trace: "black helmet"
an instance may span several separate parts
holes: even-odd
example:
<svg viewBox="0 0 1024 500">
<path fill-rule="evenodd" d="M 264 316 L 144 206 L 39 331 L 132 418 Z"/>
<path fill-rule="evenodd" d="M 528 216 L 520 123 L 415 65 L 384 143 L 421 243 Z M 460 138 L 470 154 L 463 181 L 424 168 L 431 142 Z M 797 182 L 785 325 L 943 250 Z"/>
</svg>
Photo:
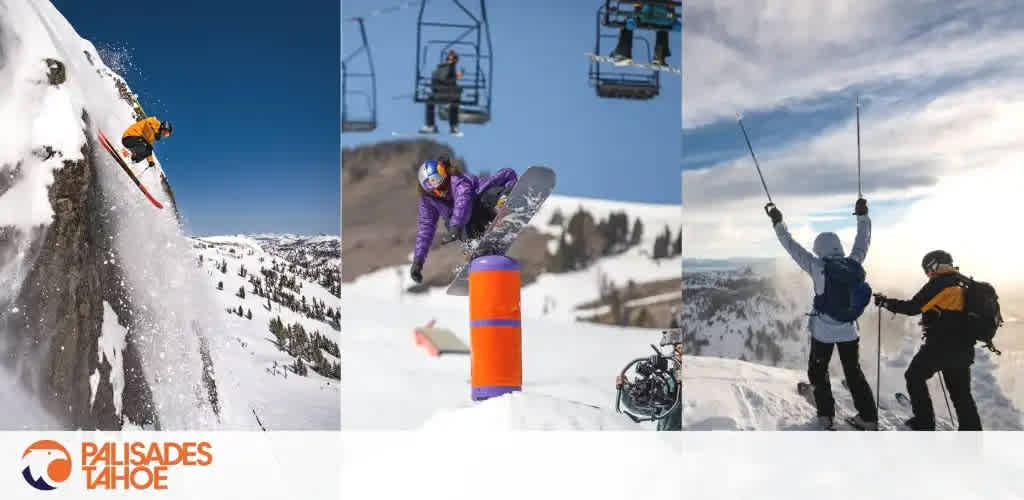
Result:
<svg viewBox="0 0 1024 500">
<path fill-rule="evenodd" d="M 923 257 L 921 265 L 925 273 L 928 274 L 935 271 L 940 265 L 952 265 L 953 261 L 952 257 L 949 253 L 942 250 L 935 250 L 930 252 L 929 252 Z"/>
<path fill-rule="evenodd" d="M 165 131 L 169 134 L 168 135 L 172 134 L 172 131 L 173 127 L 170 121 L 162 121 L 160 127 L 160 129 Z"/>
</svg>

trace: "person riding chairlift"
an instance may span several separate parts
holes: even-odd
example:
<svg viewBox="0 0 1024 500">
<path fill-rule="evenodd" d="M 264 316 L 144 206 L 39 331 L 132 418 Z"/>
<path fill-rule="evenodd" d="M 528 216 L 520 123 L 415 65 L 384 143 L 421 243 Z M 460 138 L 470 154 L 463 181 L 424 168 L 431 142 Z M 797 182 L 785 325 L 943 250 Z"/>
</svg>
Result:
<svg viewBox="0 0 1024 500">
<path fill-rule="evenodd" d="M 431 89 L 432 93 L 425 106 L 425 125 L 420 129 L 420 133 L 429 134 L 436 134 L 438 130 L 435 121 L 435 104 L 439 103 L 448 105 L 450 133 L 454 135 L 459 134 L 459 102 L 461 98 L 461 89 L 456 82 L 463 77 L 463 72 L 457 68 L 459 57 L 454 50 L 449 50 L 445 61 L 437 66 L 432 75 Z"/>
<path fill-rule="evenodd" d="M 654 56 L 651 62 L 652 66 L 668 67 L 667 59 L 671 54 L 669 47 L 669 30 L 677 32 L 681 30 L 681 23 L 677 18 L 674 9 L 661 5 L 654 5 L 636 1 L 634 5 L 634 12 L 639 12 L 639 16 L 630 16 L 620 31 L 617 45 L 610 57 L 616 65 L 623 66 L 632 64 L 633 31 L 637 28 L 638 24 L 653 25 L 661 27 L 656 32 L 656 38 L 654 50 Z"/>
</svg>

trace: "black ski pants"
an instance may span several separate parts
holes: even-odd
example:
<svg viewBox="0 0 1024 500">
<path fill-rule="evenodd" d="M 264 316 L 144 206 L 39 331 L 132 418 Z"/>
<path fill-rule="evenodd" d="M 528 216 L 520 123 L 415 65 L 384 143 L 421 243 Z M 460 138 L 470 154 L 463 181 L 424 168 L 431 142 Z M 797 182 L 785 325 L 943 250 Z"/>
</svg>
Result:
<svg viewBox="0 0 1024 500">
<path fill-rule="evenodd" d="M 912 360 L 905 373 L 908 395 L 910 399 L 917 428 L 924 430 L 935 430 L 935 414 L 926 381 L 937 373 L 941 373 L 957 416 L 960 431 L 983 430 L 976 404 L 971 393 L 970 363 L 965 363 L 958 359 L 964 356 L 957 356 L 946 346 L 925 343 Z"/>
<path fill-rule="evenodd" d="M 861 418 L 872 423 L 878 420 L 877 411 L 872 391 L 859 363 L 859 339 L 847 342 L 831 343 L 824 343 L 812 338 L 808 369 L 809 382 L 814 386 L 814 395 L 818 416 L 835 417 L 835 403 L 830 384 L 828 369 L 834 346 L 838 351 L 846 381 L 853 398 L 854 405 Z"/>
<path fill-rule="evenodd" d="M 142 137 L 134 136 L 127 136 L 122 139 L 122 145 L 132 153 L 131 161 L 135 163 L 138 163 L 149 157 L 153 152 L 153 148 L 151 144 L 147 143 Z"/>
</svg>

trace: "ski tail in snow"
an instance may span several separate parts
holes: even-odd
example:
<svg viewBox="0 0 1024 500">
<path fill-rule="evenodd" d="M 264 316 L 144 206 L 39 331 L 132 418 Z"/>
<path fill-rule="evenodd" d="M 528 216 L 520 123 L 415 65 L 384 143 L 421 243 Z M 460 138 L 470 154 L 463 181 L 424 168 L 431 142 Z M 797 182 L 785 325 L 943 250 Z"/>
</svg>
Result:
<svg viewBox="0 0 1024 500">
<path fill-rule="evenodd" d="M 163 205 L 153 197 L 127 164 L 120 156 L 117 151 L 109 141 L 102 130 L 97 129 L 100 144 L 106 149 L 113 158 L 145 196 L 157 209 L 162 209 Z"/>
</svg>

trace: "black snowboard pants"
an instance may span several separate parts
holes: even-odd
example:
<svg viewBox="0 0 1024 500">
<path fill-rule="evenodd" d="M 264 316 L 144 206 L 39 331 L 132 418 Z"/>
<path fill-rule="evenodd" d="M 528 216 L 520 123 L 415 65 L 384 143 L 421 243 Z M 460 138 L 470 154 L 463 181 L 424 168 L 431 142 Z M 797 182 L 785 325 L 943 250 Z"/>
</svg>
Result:
<svg viewBox="0 0 1024 500">
<path fill-rule="evenodd" d="M 812 337 L 808 368 L 808 378 L 814 389 L 814 395 L 818 416 L 835 417 L 835 403 L 830 384 L 828 369 L 834 346 L 838 351 L 845 379 L 853 398 L 854 405 L 858 413 L 865 421 L 876 422 L 878 418 L 872 391 L 859 363 L 859 339 L 847 342 L 825 343 L 818 341 Z"/>
<path fill-rule="evenodd" d="M 496 185 L 490 187 L 477 197 L 467 226 L 470 238 L 479 238 L 486 230 L 497 214 L 497 210 L 496 205 L 501 196 L 507 192 L 505 186 Z"/>
<path fill-rule="evenodd" d="M 912 360 L 905 373 L 908 395 L 910 399 L 917 428 L 923 430 L 935 430 L 934 411 L 926 381 L 937 373 L 941 373 L 957 416 L 960 431 L 981 431 L 982 427 L 977 407 L 971 392 L 970 363 L 959 362 L 963 356 L 957 356 L 944 346 L 932 345 L 925 343 Z"/>
<path fill-rule="evenodd" d="M 138 163 L 149 157 L 153 152 L 153 148 L 151 144 L 147 143 L 142 137 L 134 136 L 127 136 L 122 139 L 122 145 L 132 153 L 131 161 L 135 163 Z"/>
<path fill-rule="evenodd" d="M 429 127 L 436 127 L 435 109 L 437 104 L 447 105 L 448 109 L 448 119 L 451 129 L 458 127 L 459 123 L 459 104 L 461 97 L 461 89 L 457 84 L 449 83 L 442 83 L 434 82 L 432 89 L 433 94 L 427 102 L 425 106 L 425 125 Z"/>
</svg>

